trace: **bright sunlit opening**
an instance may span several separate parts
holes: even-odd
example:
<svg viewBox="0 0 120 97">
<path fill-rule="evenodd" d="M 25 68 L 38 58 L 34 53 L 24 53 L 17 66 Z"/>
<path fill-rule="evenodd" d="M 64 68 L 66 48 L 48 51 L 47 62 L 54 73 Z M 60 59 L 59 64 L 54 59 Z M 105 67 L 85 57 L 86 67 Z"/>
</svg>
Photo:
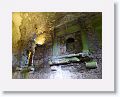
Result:
<svg viewBox="0 0 120 97">
<path fill-rule="evenodd" d="M 35 40 L 36 44 L 38 44 L 43 45 L 45 42 L 45 35 L 43 34 L 41 35 L 39 35 Z"/>
</svg>

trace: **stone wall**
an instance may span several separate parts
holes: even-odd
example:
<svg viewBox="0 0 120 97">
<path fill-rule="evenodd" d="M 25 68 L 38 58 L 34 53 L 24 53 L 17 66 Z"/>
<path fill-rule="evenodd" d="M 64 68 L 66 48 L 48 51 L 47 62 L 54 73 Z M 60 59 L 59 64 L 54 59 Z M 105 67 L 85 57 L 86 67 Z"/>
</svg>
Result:
<svg viewBox="0 0 120 97">
<path fill-rule="evenodd" d="M 92 53 L 94 59 L 98 62 L 101 60 L 102 60 L 102 44 L 100 39 L 99 38 L 98 33 L 102 33 L 101 32 L 97 32 L 92 24 L 93 21 L 88 20 L 86 19 L 83 21 L 79 20 L 81 19 L 79 18 L 72 21 L 64 23 L 61 26 L 59 23 L 59 25 L 55 27 L 53 40 L 51 42 L 47 43 L 42 46 L 38 46 L 35 51 L 34 61 L 35 59 L 37 63 L 34 64 L 40 64 L 47 63 L 53 56 L 57 56 L 69 54 L 78 53 L 86 51 L 90 51 L 88 52 Z M 70 39 L 73 39 L 73 42 L 70 43 L 66 41 Z M 95 20 L 94 25 L 96 21 L 97 22 L 98 19 Z M 99 26 L 98 24 L 97 27 Z"/>
<path fill-rule="evenodd" d="M 102 44 L 97 35 L 95 31 L 95 30 L 92 31 L 87 33 L 88 45 L 90 53 L 92 54 L 93 60 L 97 62 L 98 66 L 96 71 L 100 73 L 102 79 Z"/>
<path fill-rule="evenodd" d="M 42 45 L 38 46 L 38 44 L 35 49 L 35 52 L 33 60 L 35 60 L 33 62 L 35 63 L 32 63 L 36 66 L 39 66 L 37 65 L 42 66 L 48 65 L 49 58 L 50 60 L 52 57 L 52 43 L 49 43 L 47 44 Z"/>
</svg>

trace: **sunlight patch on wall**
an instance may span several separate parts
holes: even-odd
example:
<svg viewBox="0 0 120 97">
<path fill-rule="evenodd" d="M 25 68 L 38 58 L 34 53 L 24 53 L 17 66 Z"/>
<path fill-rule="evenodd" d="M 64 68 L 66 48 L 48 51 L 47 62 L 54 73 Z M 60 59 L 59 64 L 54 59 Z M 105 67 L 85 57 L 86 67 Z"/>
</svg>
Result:
<svg viewBox="0 0 120 97">
<path fill-rule="evenodd" d="M 19 27 L 20 27 L 22 19 L 19 12 L 15 12 L 15 14 L 13 11 L 12 18 L 12 37 L 13 51 L 17 52 L 16 51 L 18 45 L 17 44 L 17 43 L 20 39 L 21 35 Z"/>
<path fill-rule="evenodd" d="M 45 42 L 45 34 L 43 34 L 39 35 L 35 40 L 35 43 L 38 44 L 43 45 Z"/>
</svg>

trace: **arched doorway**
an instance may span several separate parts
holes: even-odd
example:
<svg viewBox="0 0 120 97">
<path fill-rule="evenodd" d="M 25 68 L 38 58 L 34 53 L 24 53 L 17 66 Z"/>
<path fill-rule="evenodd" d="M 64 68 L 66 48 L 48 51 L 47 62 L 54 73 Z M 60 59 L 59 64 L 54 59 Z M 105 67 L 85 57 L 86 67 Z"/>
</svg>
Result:
<svg viewBox="0 0 120 97">
<path fill-rule="evenodd" d="M 75 39 L 70 37 L 70 39 L 69 37 L 66 41 L 66 52 L 69 53 L 74 53 L 75 47 Z"/>
</svg>

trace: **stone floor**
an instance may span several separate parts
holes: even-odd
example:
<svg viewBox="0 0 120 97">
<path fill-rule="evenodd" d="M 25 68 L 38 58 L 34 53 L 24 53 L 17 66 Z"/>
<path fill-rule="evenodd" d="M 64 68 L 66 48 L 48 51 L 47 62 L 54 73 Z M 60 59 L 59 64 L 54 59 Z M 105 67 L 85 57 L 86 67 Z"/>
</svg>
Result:
<svg viewBox="0 0 120 97">
<path fill-rule="evenodd" d="M 97 68 L 95 69 L 86 69 L 84 64 L 82 63 L 72 63 L 70 64 L 65 65 L 53 66 L 49 67 L 49 66 L 46 67 L 42 67 L 37 70 L 33 71 L 35 72 L 30 72 L 23 75 L 20 71 L 13 73 L 13 79 L 101 79 L 102 77 L 102 67 L 100 63 L 99 63 Z"/>
</svg>

